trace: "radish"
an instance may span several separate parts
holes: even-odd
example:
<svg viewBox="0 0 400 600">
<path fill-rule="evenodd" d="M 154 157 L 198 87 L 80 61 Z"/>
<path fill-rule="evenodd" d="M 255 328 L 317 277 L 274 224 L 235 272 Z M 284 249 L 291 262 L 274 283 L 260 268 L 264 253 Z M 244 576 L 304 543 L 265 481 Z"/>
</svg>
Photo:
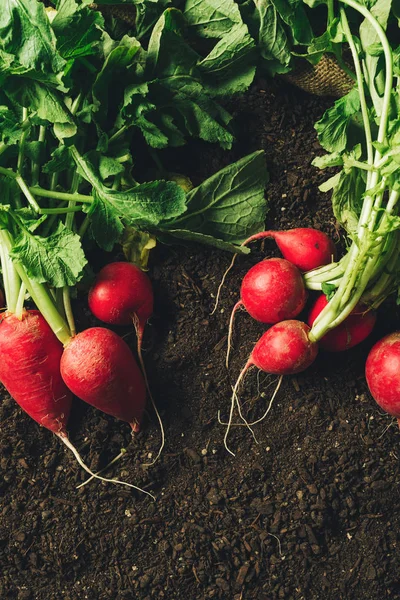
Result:
<svg viewBox="0 0 400 600">
<path fill-rule="evenodd" d="M 229 419 L 224 439 L 225 448 L 232 454 L 234 453 L 227 447 L 227 439 L 231 425 L 234 408 L 236 401 L 240 416 L 249 427 L 261 421 L 270 410 L 274 398 L 284 375 L 296 374 L 306 369 L 316 358 L 318 351 L 318 344 L 310 341 L 307 334 L 310 330 L 309 325 L 297 320 L 286 320 L 274 325 L 263 334 L 254 347 L 247 362 L 240 373 L 233 389 Z M 240 406 L 237 396 L 237 390 L 245 374 L 253 365 L 262 371 L 280 376 L 278 384 L 268 409 L 262 418 L 253 423 L 248 424 L 242 415 Z"/>
<path fill-rule="evenodd" d="M 66 435 L 66 426 L 72 403 L 72 395 L 62 380 L 60 372 L 60 361 L 64 348 L 38 310 L 24 311 L 21 320 L 11 313 L 5 313 L 0 325 L 0 380 L 10 394 L 29 416 L 41 425 L 57 434 Z"/>
<path fill-rule="evenodd" d="M 0 323 L 0 354 L 3 358 L 0 362 L 0 381 L 23 410 L 38 423 L 56 434 L 59 438 L 73 453 L 81 467 L 93 477 L 108 482 L 124 485 L 142 491 L 153 498 L 152 494 L 131 484 L 113 479 L 104 478 L 92 472 L 85 464 L 76 449 L 68 438 L 66 427 L 72 403 L 72 394 L 62 379 L 60 371 L 60 360 L 63 354 L 63 346 L 39 311 L 35 310 L 24 311 L 19 319 L 14 313 L 5 313 Z"/>
<path fill-rule="evenodd" d="M 297 228 L 284 231 L 275 231 L 271 230 L 258 233 L 245 240 L 241 245 L 245 246 L 252 242 L 269 238 L 274 239 L 284 258 L 293 264 L 301 271 L 309 271 L 330 263 L 334 258 L 336 254 L 336 250 L 333 242 L 326 234 L 321 231 L 311 228 Z M 220 293 L 228 273 L 233 266 L 238 255 L 234 254 L 231 263 L 227 270 L 224 274 L 217 292 L 215 306 L 211 314 L 214 313 L 218 305 Z"/>
<path fill-rule="evenodd" d="M 134 432 L 139 431 L 140 424 L 146 401 L 146 392 L 144 380 L 128 345 L 113 331 L 99 327 L 93 327 L 78 334 L 67 343 L 62 356 L 60 365 L 62 378 L 67 386 L 76 396 L 106 413 L 129 423 Z"/>
<path fill-rule="evenodd" d="M 386 412 L 396 417 L 400 427 L 400 331 L 389 334 L 376 343 L 371 350 L 367 358 L 365 371 L 367 383 L 372 396 L 379 406 Z"/>
<path fill-rule="evenodd" d="M 376 322 L 376 312 L 371 310 L 359 303 L 345 320 L 335 328 L 329 331 L 323 336 L 319 342 L 321 348 L 328 351 L 335 352 L 344 351 L 355 346 L 365 340 L 372 331 Z M 318 316 L 327 305 L 328 301 L 325 295 L 321 294 L 316 300 L 310 311 L 308 319 L 308 323 L 311 327 Z"/>
<path fill-rule="evenodd" d="M 234 306 L 230 318 L 226 364 L 228 365 L 234 317 L 237 309 L 243 306 L 255 320 L 267 324 L 273 324 L 286 319 L 293 319 L 302 311 L 306 303 L 307 295 L 301 274 L 297 267 L 285 259 L 277 258 L 270 258 L 262 261 L 253 266 L 246 274 L 241 284 L 241 300 Z"/>
<path fill-rule="evenodd" d="M 157 455 L 153 462 L 147 465 L 154 464 L 160 455 L 164 446 L 164 428 L 150 389 L 142 354 L 142 342 L 145 325 L 153 312 L 153 295 L 152 286 L 149 278 L 142 270 L 132 263 L 128 262 L 113 262 L 102 268 L 89 292 L 88 301 L 89 307 L 94 316 L 103 322 L 114 325 L 128 325 L 133 323 L 136 331 L 138 356 L 149 397 L 159 422 L 161 433 L 161 444 Z"/>
</svg>

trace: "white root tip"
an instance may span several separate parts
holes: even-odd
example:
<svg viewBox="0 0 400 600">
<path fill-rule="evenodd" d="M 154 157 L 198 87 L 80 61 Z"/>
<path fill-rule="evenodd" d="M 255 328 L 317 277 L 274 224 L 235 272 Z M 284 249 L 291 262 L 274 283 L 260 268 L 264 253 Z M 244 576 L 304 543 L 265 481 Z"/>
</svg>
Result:
<svg viewBox="0 0 400 600">
<path fill-rule="evenodd" d="M 151 497 L 155 501 L 156 499 L 154 495 L 147 491 L 134 485 L 120 480 L 112 479 L 105 478 L 99 475 L 92 472 L 83 461 L 79 453 L 75 447 L 65 435 L 61 434 L 56 434 L 61 440 L 71 451 L 74 455 L 79 465 L 89 474 L 93 477 L 102 481 L 115 484 L 122 485 L 129 487 L 145 494 Z"/>
<path fill-rule="evenodd" d="M 227 345 L 226 361 L 225 362 L 227 370 L 229 367 L 229 360 L 232 344 L 233 327 L 235 314 L 238 309 L 238 308 L 242 306 L 242 302 L 240 299 L 235 305 L 232 310 L 229 322 L 228 334 Z"/>
<path fill-rule="evenodd" d="M 126 454 L 126 449 L 122 448 L 119 454 L 113 459 L 108 464 L 95 474 L 95 475 L 99 475 L 104 472 Z M 95 478 L 94 476 L 90 476 L 89 478 L 82 483 L 77 486 L 76 485 L 76 489 L 79 489 L 83 487 L 93 480 Z"/>
<path fill-rule="evenodd" d="M 152 462 L 143 464 L 144 467 L 150 467 L 154 465 L 158 460 L 163 450 L 165 443 L 165 433 L 163 423 L 155 402 L 151 392 L 145 367 L 142 353 L 141 342 L 141 337 L 135 322 L 134 320 L 134 325 L 137 332 L 137 336 L 138 342 L 137 349 L 139 361 L 145 383 L 146 389 L 152 405 L 154 411 L 158 420 L 160 428 L 161 440 L 159 449 L 157 454 L 155 458 Z"/>
<path fill-rule="evenodd" d="M 212 315 L 216 312 L 219 302 L 220 295 L 227 276 L 229 272 L 232 268 L 235 262 L 237 255 L 238 254 L 234 254 L 234 255 L 229 266 L 225 272 L 218 287 L 215 303 L 214 307 L 210 315 Z"/>
</svg>

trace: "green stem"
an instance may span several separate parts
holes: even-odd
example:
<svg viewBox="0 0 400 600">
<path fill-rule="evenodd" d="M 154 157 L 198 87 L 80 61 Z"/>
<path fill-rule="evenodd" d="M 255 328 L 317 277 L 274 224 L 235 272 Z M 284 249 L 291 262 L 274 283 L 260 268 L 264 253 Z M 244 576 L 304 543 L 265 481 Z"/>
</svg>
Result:
<svg viewBox="0 0 400 600">
<path fill-rule="evenodd" d="M 64 309 L 65 313 L 72 337 L 76 336 L 76 328 L 71 303 L 70 293 L 70 289 L 67 285 L 63 289 L 63 301 Z"/>
<path fill-rule="evenodd" d="M 25 147 L 26 139 L 29 134 L 30 129 L 29 127 L 24 130 L 20 140 L 19 145 L 17 164 L 17 172 L 22 174 L 23 166 L 25 155 Z M 28 112 L 27 108 L 23 108 L 22 117 L 23 115 L 23 121 L 28 121 Z"/>
<path fill-rule="evenodd" d="M 65 201 L 70 202 L 70 201 L 91 204 L 93 201 L 93 196 L 76 193 L 59 192 L 57 191 L 49 190 L 39 187 L 33 187 L 29 188 L 32 193 L 39 197 Z"/>
<path fill-rule="evenodd" d="M 39 183 L 40 169 L 40 165 L 38 161 L 32 161 L 31 174 L 32 172 L 31 179 L 31 185 L 34 187 L 38 185 Z M 43 143 L 45 141 L 46 131 L 46 127 L 41 125 L 39 128 L 39 134 L 38 139 L 39 143 Z"/>
<path fill-rule="evenodd" d="M 6 300 L 7 307 L 10 312 L 14 313 L 16 309 L 21 284 L 21 280 L 17 272 L 15 263 L 11 259 L 9 255 L 12 248 L 12 240 L 10 234 L 5 230 L 0 230 L 0 242 L 1 260 Z"/>
<path fill-rule="evenodd" d="M 90 224 L 90 219 L 88 215 L 86 215 L 79 229 L 78 234 L 82 240 Z"/>
<path fill-rule="evenodd" d="M 21 321 L 24 308 L 25 297 L 26 293 L 26 288 L 24 283 L 21 283 L 20 291 L 15 309 L 15 315 L 19 320 L 20 318 Z"/>
</svg>

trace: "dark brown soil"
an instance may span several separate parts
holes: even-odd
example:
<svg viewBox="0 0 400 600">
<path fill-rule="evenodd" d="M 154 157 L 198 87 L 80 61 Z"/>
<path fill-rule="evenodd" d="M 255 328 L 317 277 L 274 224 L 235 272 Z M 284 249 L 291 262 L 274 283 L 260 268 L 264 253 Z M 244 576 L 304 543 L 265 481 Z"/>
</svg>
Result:
<svg viewBox="0 0 400 600">
<path fill-rule="evenodd" d="M 375 337 L 352 351 L 337 356 L 322 354 L 305 374 L 286 378 L 268 418 L 255 427 L 257 445 L 246 428 L 233 428 L 229 442 L 237 457 L 230 456 L 223 447 L 224 426 L 217 422 L 218 409 L 225 420 L 229 406 L 231 385 L 263 328 L 243 313 L 237 316 L 233 359 L 229 375 L 224 366 L 228 314 L 237 297 L 241 278 L 248 267 L 261 257 L 260 253 L 239 260 L 226 285 L 218 312 L 210 317 L 214 292 L 231 257 L 208 248 L 159 247 L 153 255 L 150 273 L 157 298 L 155 313 L 145 339 L 145 358 L 154 395 L 161 410 L 166 430 L 166 447 L 159 462 L 149 470 L 141 467 L 159 447 L 159 429 L 151 410 L 142 432 L 131 442 L 128 426 L 76 401 L 70 425 L 71 438 L 94 470 L 104 465 L 125 446 L 128 454 L 109 473 L 145 487 L 156 495 L 157 502 L 122 487 L 94 482 L 78 491 L 74 488 L 86 477 L 69 453 L 52 434 L 33 423 L 4 392 L 0 410 L 0 498 L 0 598 L 18 600 L 201 600 L 206 599 L 241 600 L 319 600 L 400 598 L 399 551 L 399 432 L 390 418 L 382 414 L 367 393 L 363 368 L 366 355 L 374 340 L 399 324 L 396 308 L 383 308 Z M 173 170 L 185 170 L 197 182 L 234 158 L 261 147 L 265 149 L 270 171 L 268 227 L 315 226 L 337 235 L 328 199 L 317 191 L 325 176 L 310 165 L 311 159 L 320 151 L 312 125 L 328 104 L 285 86 L 259 87 L 232 107 L 236 112 L 239 142 L 229 154 L 198 144 L 175 154 Z M 249 372 L 241 397 L 251 420 L 263 414 L 271 392 L 270 377 Z M 84 302 L 77 302 L 76 309 L 80 328 L 90 323 Z M 126 339 L 134 346 L 135 338 L 127 328 Z M 273 243 L 267 242 L 264 250 L 273 253 Z"/>
</svg>

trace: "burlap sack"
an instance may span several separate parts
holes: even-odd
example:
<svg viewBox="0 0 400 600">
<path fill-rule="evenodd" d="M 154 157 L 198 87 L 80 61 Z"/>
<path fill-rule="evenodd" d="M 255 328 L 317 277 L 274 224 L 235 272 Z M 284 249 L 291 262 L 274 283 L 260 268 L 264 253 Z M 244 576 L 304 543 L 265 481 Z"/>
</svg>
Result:
<svg viewBox="0 0 400 600">
<path fill-rule="evenodd" d="M 340 67 L 333 56 L 328 55 L 324 55 L 317 65 L 313 66 L 305 60 L 299 60 L 296 64 L 294 70 L 289 73 L 281 76 L 286 80 L 305 91 L 318 96 L 332 96 L 337 98 L 343 96 L 350 90 L 353 85 L 353 81 Z M 118 18 L 131 25 L 135 25 L 135 9 L 134 5 L 102 5 L 94 3 L 90 5 L 93 9 L 101 11 L 105 16 L 109 15 Z"/>
<path fill-rule="evenodd" d="M 291 72 L 281 76 L 286 80 L 307 92 L 319 96 L 332 96 L 338 98 L 344 96 L 353 87 L 354 83 L 350 76 L 341 68 L 334 57 L 326 54 L 321 59 L 316 65 L 312 65 L 305 60 L 299 61 Z"/>
</svg>

